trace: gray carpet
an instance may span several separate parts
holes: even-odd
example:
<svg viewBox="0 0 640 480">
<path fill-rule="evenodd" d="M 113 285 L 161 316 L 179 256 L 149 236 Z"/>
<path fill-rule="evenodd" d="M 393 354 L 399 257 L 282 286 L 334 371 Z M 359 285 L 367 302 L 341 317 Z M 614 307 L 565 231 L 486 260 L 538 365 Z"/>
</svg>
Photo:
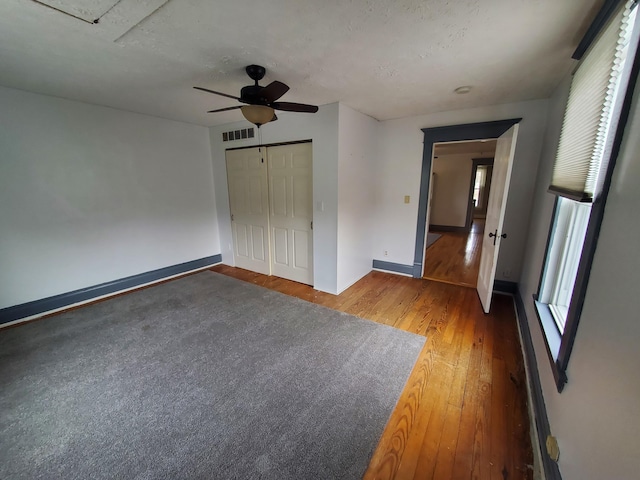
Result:
<svg viewBox="0 0 640 480">
<path fill-rule="evenodd" d="M 429 232 L 428 234 L 427 232 L 427 241 L 426 248 L 428 248 L 443 235 L 435 233 L 433 233 Z"/>
<path fill-rule="evenodd" d="M 25 325 L 0 331 L 0 479 L 107 479 L 260 479 L 361 478 L 425 339 L 211 272 L 204 272 Z"/>
</svg>

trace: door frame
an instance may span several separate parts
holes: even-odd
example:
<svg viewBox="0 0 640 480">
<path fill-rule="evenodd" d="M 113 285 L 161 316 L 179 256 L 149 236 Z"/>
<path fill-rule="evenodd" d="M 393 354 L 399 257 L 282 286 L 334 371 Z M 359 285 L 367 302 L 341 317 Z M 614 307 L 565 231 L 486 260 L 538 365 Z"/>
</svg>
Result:
<svg viewBox="0 0 640 480">
<path fill-rule="evenodd" d="M 460 141 L 470 141 L 484 139 L 498 138 L 515 124 L 520 122 L 522 117 L 502 120 L 445 126 L 421 129 L 424 135 L 422 165 L 418 209 L 416 236 L 412 277 L 417 278 L 422 278 L 424 267 L 425 244 L 426 240 L 428 198 L 432 167 L 433 149 L 435 143 Z"/>
<path fill-rule="evenodd" d="M 247 149 L 259 147 L 258 148 L 266 147 L 265 148 L 277 146 L 289 145 L 307 143 L 313 143 L 313 139 L 305 139 L 303 140 L 290 141 L 282 142 L 278 142 L 266 144 L 260 144 L 244 146 L 226 148 L 224 152 L 229 151 Z"/>
</svg>

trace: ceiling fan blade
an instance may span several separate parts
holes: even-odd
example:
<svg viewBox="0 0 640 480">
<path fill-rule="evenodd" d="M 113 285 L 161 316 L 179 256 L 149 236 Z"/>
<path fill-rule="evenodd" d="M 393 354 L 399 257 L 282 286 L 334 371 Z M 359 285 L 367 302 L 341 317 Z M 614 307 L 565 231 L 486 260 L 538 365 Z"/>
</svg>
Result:
<svg viewBox="0 0 640 480">
<path fill-rule="evenodd" d="M 288 85 L 278 81 L 274 81 L 262 89 L 261 94 L 269 103 L 273 102 L 283 96 L 289 89 Z"/>
<path fill-rule="evenodd" d="M 235 96 L 223 93 L 200 87 L 192 87 L 195 89 L 214 94 L 234 99 L 240 101 L 240 98 Z"/>
<path fill-rule="evenodd" d="M 229 107 L 213 110 L 206 112 L 209 113 L 213 113 L 225 111 L 233 110 L 242 108 L 241 104 L 237 106 Z"/>
<path fill-rule="evenodd" d="M 314 113 L 318 111 L 318 106 L 297 103 L 287 102 L 274 102 L 269 105 L 273 108 L 278 110 L 294 112 L 301 112 Z"/>
</svg>

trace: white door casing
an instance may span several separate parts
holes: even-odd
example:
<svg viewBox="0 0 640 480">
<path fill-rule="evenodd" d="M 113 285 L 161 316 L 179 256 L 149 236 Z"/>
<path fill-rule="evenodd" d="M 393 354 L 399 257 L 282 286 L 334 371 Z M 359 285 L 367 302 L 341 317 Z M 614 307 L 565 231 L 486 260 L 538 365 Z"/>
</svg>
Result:
<svg viewBox="0 0 640 480">
<path fill-rule="evenodd" d="M 311 285 L 313 284 L 312 185 L 312 143 L 300 143 L 272 147 L 268 147 L 269 208 L 271 258 L 271 270 L 273 275 Z"/>
<path fill-rule="evenodd" d="M 271 275 L 269 256 L 268 188 L 266 163 L 263 158 L 265 148 L 261 153 L 257 147 L 248 149 L 231 150 L 226 152 L 227 171 L 234 257 L 235 266 L 268 275 Z"/>
<path fill-rule="evenodd" d="M 485 313 L 489 313 L 500 245 L 504 235 L 503 228 L 504 217 L 509 186 L 519 125 L 515 124 L 498 138 L 494 159 L 493 169 L 485 224 L 477 286 L 477 291 Z"/>
</svg>

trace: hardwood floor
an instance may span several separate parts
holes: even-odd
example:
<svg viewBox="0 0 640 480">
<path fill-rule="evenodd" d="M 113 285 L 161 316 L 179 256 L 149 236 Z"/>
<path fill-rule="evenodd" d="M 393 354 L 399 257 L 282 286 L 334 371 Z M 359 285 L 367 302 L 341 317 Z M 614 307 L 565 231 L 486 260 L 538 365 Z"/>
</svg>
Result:
<svg viewBox="0 0 640 480">
<path fill-rule="evenodd" d="M 483 314 L 475 289 L 373 271 L 340 295 L 336 296 L 316 291 L 302 284 L 218 264 L 211 270 L 332 308 L 421 335 L 426 336 L 427 340 L 370 462 L 364 479 L 533 479 L 532 452 L 529 431 L 525 371 L 519 343 L 512 297 L 495 295 L 491 314 Z"/>
<path fill-rule="evenodd" d="M 484 228 L 484 220 L 475 220 L 470 233 L 444 232 L 436 232 L 442 235 L 436 242 L 426 249 L 425 256 L 424 278 L 463 286 L 476 287 L 479 268 Z"/>
</svg>

